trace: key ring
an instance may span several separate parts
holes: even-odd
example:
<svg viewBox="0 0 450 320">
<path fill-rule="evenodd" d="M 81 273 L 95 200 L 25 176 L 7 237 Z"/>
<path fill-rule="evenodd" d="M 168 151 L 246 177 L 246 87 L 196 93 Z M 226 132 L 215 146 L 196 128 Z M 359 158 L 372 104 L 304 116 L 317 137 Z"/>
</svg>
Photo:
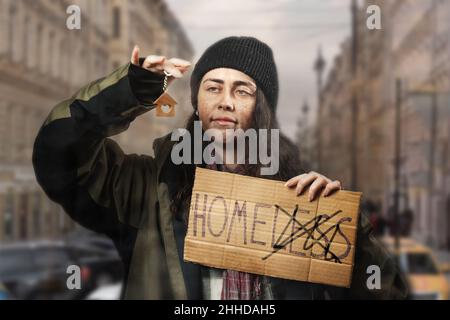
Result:
<svg viewBox="0 0 450 320">
<path fill-rule="evenodd" d="M 168 72 L 165 70 L 164 69 L 165 79 L 164 77 L 164 82 L 163 91 L 165 92 L 167 90 L 168 82 L 168 77 L 171 77 L 172 75 L 172 74 Z"/>
</svg>

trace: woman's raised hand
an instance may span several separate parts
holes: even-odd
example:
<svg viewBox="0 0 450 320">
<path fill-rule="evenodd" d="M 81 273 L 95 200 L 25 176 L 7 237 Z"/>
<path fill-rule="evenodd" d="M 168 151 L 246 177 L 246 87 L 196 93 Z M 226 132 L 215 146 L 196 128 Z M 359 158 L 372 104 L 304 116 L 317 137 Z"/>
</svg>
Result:
<svg viewBox="0 0 450 320">
<path fill-rule="evenodd" d="M 139 63 L 139 52 L 140 50 L 138 46 L 135 46 L 132 53 L 131 58 L 131 63 L 153 72 L 161 74 L 164 74 L 164 71 L 172 75 L 171 76 L 168 81 L 170 82 L 177 78 L 182 78 L 184 73 L 186 73 L 191 65 L 191 63 L 185 60 L 177 58 L 167 59 L 166 57 L 162 56 L 153 55 L 147 56 L 141 67 Z"/>
</svg>

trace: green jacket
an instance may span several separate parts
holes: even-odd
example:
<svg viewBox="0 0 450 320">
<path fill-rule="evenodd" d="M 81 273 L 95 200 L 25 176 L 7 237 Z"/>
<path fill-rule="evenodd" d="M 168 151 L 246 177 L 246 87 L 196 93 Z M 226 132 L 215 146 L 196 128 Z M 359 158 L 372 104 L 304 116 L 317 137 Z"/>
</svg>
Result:
<svg viewBox="0 0 450 320">
<path fill-rule="evenodd" d="M 127 64 L 106 77 L 90 83 L 69 99 L 55 106 L 40 130 L 36 139 L 33 154 L 33 163 L 37 179 L 49 198 L 62 205 L 65 210 L 75 221 L 88 228 L 107 235 L 114 241 L 124 263 L 125 274 L 124 299 L 187 299 L 186 282 L 190 279 L 184 279 L 174 234 L 168 183 L 161 169 L 168 160 L 173 144 L 167 136 L 154 141 L 154 157 L 142 155 L 125 155 L 117 143 L 107 137 L 126 130 L 135 117 L 147 111 L 143 105 L 153 102 L 162 92 L 163 78 L 139 67 Z M 295 292 L 305 290 L 320 291 L 320 296 L 335 298 L 404 298 L 406 294 L 406 285 L 393 260 L 371 234 L 371 228 L 365 216 L 360 220 L 351 289 L 343 289 L 278 279 L 273 279 L 275 298 L 296 298 Z M 381 269 L 381 290 L 369 290 L 366 285 L 367 277 L 366 268 L 370 265 L 378 265 Z"/>
</svg>

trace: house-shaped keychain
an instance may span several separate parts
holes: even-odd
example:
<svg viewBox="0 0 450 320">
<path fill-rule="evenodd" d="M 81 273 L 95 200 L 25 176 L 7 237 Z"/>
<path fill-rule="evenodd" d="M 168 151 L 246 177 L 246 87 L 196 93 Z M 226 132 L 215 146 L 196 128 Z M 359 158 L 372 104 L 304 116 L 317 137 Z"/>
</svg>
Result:
<svg viewBox="0 0 450 320">
<path fill-rule="evenodd" d="M 175 115 L 175 105 L 178 103 L 166 92 L 160 96 L 154 103 L 156 106 L 156 116 L 159 117 L 174 117 Z"/>
</svg>

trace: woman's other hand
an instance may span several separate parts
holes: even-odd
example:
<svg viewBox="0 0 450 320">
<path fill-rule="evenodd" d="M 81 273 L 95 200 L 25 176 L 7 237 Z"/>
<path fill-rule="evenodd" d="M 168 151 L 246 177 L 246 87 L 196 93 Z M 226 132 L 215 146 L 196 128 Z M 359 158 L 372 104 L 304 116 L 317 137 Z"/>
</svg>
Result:
<svg viewBox="0 0 450 320">
<path fill-rule="evenodd" d="M 309 201 L 313 201 L 323 188 L 325 188 L 323 195 L 325 197 L 330 195 L 334 192 L 342 189 L 340 181 L 334 181 L 316 172 L 312 171 L 309 173 L 300 175 L 292 178 L 286 182 L 285 186 L 289 188 L 295 188 L 297 195 L 300 195 L 305 190 L 309 187 L 309 192 L 308 197 Z"/>
</svg>

